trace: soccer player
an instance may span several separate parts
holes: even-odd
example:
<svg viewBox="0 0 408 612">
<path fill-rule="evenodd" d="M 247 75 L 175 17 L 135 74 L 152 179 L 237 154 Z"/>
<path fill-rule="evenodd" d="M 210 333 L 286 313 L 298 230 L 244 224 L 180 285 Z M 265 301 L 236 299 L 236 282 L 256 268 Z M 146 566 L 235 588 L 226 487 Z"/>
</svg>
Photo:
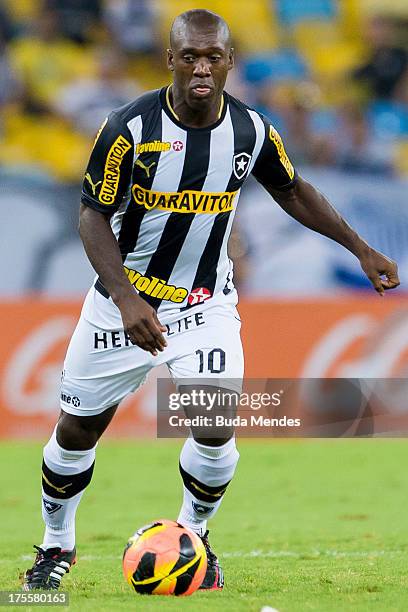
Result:
<svg viewBox="0 0 408 612">
<path fill-rule="evenodd" d="M 227 75 L 234 63 L 229 27 L 221 17 L 206 10 L 191 10 L 175 18 L 171 31 L 167 65 L 173 76 L 171 85 L 146 94 L 110 114 L 99 131 L 84 178 L 80 216 L 80 234 L 88 256 L 98 276 L 88 294 L 66 355 L 61 390 L 61 416 L 44 450 L 42 472 L 42 510 L 46 530 L 33 565 L 25 574 L 24 589 L 58 589 L 61 579 L 75 561 L 75 514 L 82 496 L 92 477 L 97 441 L 108 426 L 121 400 L 141 385 L 151 368 L 166 363 L 174 380 L 188 388 L 188 379 L 201 379 L 216 388 L 222 380 L 242 380 L 243 359 L 231 264 L 226 250 L 241 187 L 251 173 L 283 209 L 302 224 L 334 240 L 354 254 L 379 295 L 399 284 L 396 263 L 369 246 L 339 215 L 321 193 L 297 174 L 286 154 L 282 140 L 268 119 L 223 91 Z M 207 520 L 214 516 L 236 468 L 238 454 L 232 433 L 225 438 L 200 437 L 192 433 L 181 451 L 180 466 L 184 495 L 178 521 L 201 535 L 207 551 L 208 568 L 202 589 L 222 589 L 224 575 L 208 541 Z"/>
</svg>

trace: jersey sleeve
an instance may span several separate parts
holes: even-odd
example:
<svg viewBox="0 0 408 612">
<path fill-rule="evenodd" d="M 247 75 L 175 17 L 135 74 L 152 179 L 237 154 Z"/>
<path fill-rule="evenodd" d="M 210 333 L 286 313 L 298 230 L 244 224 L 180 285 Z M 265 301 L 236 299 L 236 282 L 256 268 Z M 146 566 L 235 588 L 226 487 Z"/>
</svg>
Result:
<svg viewBox="0 0 408 612">
<path fill-rule="evenodd" d="M 132 174 L 134 145 L 131 133 L 125 122 L 113 111 L 104 121 L 96 137 L 83 181 L 81 200 L 82 203 L 102 213 L 109 215 L 116 211 L 128 190 Z"/>
<path fill-rule="evenodd" d="M 290 189 L 296 181 L 296 172 L 289 158 L 286 153 L 282 138 L 267 118 L 262 116 L 265 129 L 265 137 L 264 142 L 252 171 L 253 176 L 264 186 L 269 186 L 275 189 L 280 190 Z"/>
</svg>

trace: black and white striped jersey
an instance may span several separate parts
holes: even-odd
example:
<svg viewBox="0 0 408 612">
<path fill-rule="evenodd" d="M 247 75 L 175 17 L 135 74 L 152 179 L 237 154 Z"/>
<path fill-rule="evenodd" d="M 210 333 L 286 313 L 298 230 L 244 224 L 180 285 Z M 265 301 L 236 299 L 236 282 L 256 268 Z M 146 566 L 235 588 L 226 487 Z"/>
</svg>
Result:
<svg viewBox="0 0 408 612">
<path fill-rule="evenodd" d="M 278 189 L 289 189 L 296 179 L 295 171 L 287 156 L 280 136 L 266 118 L 224 92 L 218 122 L 204 128 L 190 128 L 181 124 L 170 105 L 167 88 L 145 94 L 133 102 L 111 113 L 102 126 L 97 136 L 83 182 L 82 202 L 100 212 L 111 216 L 111 225 L 119 244 L 125 271 L 131 283 L 144 299 L 163 314 L 187 308 L 232 291 L 232 266 L 227 253 L 227 245 L 242 185 L 251 172 L 258 181 Z M 99 280 L 96 287 L 107 295 Z"/>
</svg>

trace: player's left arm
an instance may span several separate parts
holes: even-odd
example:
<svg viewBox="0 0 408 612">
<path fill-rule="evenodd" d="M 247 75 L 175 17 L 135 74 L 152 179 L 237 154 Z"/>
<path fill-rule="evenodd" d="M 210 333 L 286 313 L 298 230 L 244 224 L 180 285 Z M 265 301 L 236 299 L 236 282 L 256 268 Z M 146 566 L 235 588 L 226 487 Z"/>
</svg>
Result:
<svg viewBox="0 0 408 612">
<path fill-rule="evenodd" d="M 282 208 L 291 216 L 305 226 L 317 232 L 330 238 L 345 247 L 359 259 L 362 268 L 377 292 L 383 296 L 384 290 L 393 289 L 400 284 L 398 274 L 397 264 L 385 255 L 370 247 L 316 188 L 305 180 L 298 176 L 293 188 L 287 191 L 281 191 L 267 187 L 268 191 Z"/>
<path fill-rule="evenodd" d="M 359 259 L 361 267 L 378 293 L 383 296 L 385 290 L 392 289 L 400 284 L 398 274 L 397 264 L 385 255 L 377 251 L 364 241 L 329 202 L 322 193 L 296 173 L 286 153 L 280 136 L 268 122 L 264 119 L 266 132 L 265 142 L 253 171 L 255 177 L 281 207 L 286 212 L 303 225 L 335 241 L 345 247 Z"/>
</svg>

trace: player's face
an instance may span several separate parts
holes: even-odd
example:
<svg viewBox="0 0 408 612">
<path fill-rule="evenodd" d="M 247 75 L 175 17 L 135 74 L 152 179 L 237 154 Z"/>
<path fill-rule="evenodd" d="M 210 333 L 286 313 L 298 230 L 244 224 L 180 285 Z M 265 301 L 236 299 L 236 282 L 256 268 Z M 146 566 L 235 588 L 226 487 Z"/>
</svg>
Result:
<svg viewBox="0 0 408 612">
<path fill-rule="evenodd" d="M 214 28 L 199 29 L 189 28 L 184 31 L 183 35 L 178 37 L 172 49 L 168 49 L 168 67 L 174 74 L 173 79 L 174 85 L 190 107 L 198 109 L 210 105 L 219 99 L 224 87 L 228 72 L 233 66 L 233 51 L 221 30 Z"/>
</svg>

